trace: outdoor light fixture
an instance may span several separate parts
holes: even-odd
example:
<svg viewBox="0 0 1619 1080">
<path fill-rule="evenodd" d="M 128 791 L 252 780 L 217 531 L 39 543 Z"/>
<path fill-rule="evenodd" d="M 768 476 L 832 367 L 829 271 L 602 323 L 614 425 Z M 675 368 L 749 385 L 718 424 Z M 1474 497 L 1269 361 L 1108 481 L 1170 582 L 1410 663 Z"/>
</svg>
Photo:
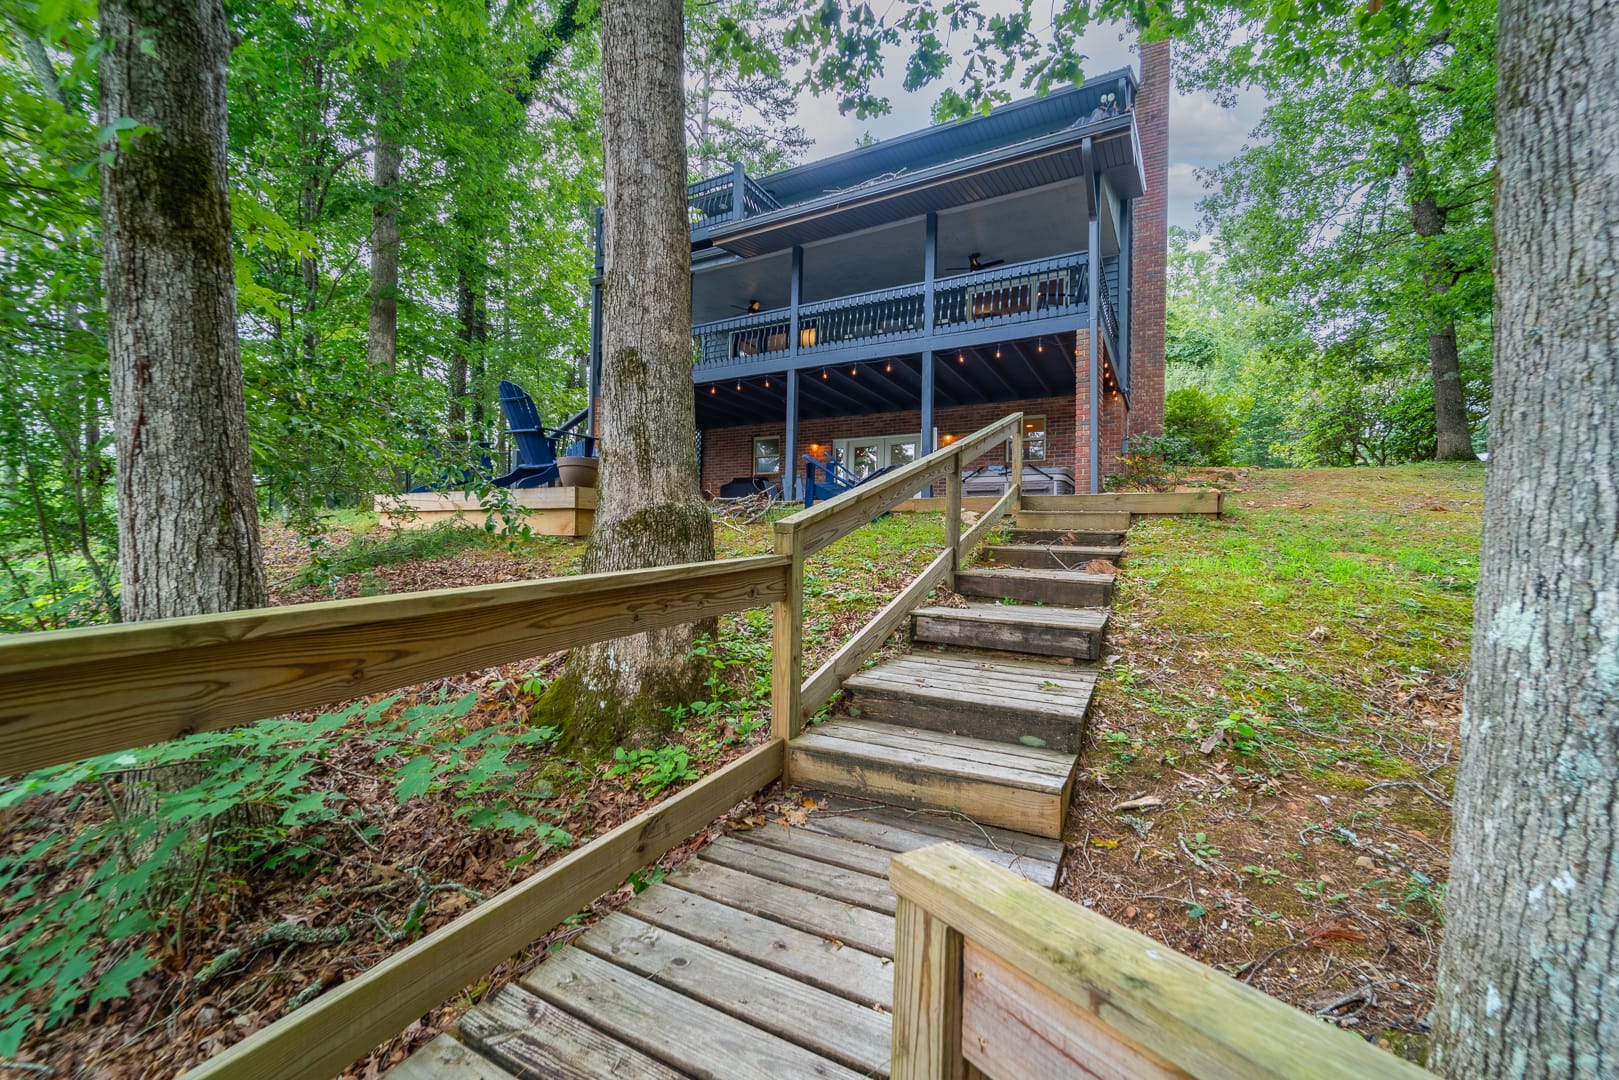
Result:
<svg viewBox="0 0 1619 1080">
<path fill-rule="evenodd" d="M 958 353 L 958 364 L 964 364 L 965 360 L 964 353 Z"/>
<path fill-rule="evenodd" d="M 717 395 L 717 387 L 711 385 L 711 395 Z"/>
<path fill-rule="evenodd" d="M 1001 359 L 1001 348 L 998 344 L 995 354 L 995 359 Z"/>
<path fill-rule="evenodd" d="M 1037 344 L 1037 352 L 1043 353 L 1043 340 Z"/>
<path fill-rule="evenodd" d="M 857 368 L 853 367 L 851 369 L 851 377 L 856 377 L 858 373 Z"/>
<path fill-rule="evenodd" d="M 885 373 L 892 373 L 892 367 L 891 363 L 887 363 L 889 364 L 885 364 Z"/>
<path fill-rule="evenodd" d="M 823 380 L 829 379 L 829 373 L 823 368 L 822 375 Z"/>
<path fill-rule="evenodd" d="M 767 390 L 771 387 L 770 381 L 767 377 L 764 381 L 764 386 Z"/>
<path fill-rule="evenodd" d="M 739 381 L 736 385 L 737 392 L 741 392 L 742 388 L 742 385 Z"/>
</svg>

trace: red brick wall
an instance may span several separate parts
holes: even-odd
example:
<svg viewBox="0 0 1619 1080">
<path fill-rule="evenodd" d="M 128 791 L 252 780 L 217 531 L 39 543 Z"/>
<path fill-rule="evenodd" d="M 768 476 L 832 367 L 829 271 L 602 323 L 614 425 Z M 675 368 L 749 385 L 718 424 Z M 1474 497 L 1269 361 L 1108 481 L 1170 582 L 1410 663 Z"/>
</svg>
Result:
<svg viewBox="0 0 1619 1080">
<path fill-rule="evenodd" d="M 1168 197 L 1167 193 L 1171 49 L 1169 41 L 1140 45 L 1140 83 L 1135 105 L 1147 190 L 1144 196 L 1134 201 L 1131 312 L 1131 406 L 1128 424 L 1130 435 L 1161 433 L 1163 421 L 1165 335 L 1165 283 L 1167 260 Z"/>
<path fill-rule="evenodd" d="M 1089 416 L 1088 412 L 1089 388 L 1089 330 L 1076 331 L 1076 393 L 1074 405 L 1076 444 L 1074 455 L 1074 480 L 1076 492 L 1089 491 L 1090 477 Z M 1118 460 L 1123 451 L 1125 439 L 1129 433 L 1130 411 L 1126 409 L 1121 394 L 1106 390 L 1105 366 L 1097 381 L 1102 388 L 1101 428 L 1100 433 L 1101 477 L 1119 471 Z"/>
<path fill-rule="evenodd" d="M 1047 464 L 1073 468 L 1075 439 L 1073 402 L 1065 396 L 944 408 L 936 409 L 935 421 L 941 440 L 947 435 L 961 438 L 1015 411 L 1047 417 Z M 752 476 L 753 439 L 758 436 L 785 436 L 785 418 L 773 423 L 704 429 L 702 436 L 702 488 L 715 495 L 721 486 L 737 477 Z M 825 449 L 833 440 L 871 435 L 902 435 L 920 431 L 920 410 L 912 410 L 844 417 L 800 420 L 798 427 L 799 446 L 789 455 L 801 480 L 803 455 L 815 444 Z M 977 464 L 998 464 L 1006 461 L 1002 447 L 981 458 Z"/>
</svg>

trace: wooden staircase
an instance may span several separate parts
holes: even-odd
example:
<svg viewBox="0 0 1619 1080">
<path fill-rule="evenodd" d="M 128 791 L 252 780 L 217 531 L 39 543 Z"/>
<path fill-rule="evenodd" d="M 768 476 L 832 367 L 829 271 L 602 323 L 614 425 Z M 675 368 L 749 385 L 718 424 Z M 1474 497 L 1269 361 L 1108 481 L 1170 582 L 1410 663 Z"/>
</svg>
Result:
<svg viewBox="0 0 1619 1080">
<path fill-rule="evenodd" d="M 950 576 L 955 592 L 979 599 L 964 606 L 929 606 L 911 612 L 911 651 L 843 679 L 845 713 L 810 729 L 789 743 L 789 771 L 796 784 L 904 807 L 953 811 L 982 824 L 1060 840 L 1097 672 L 1075 663 L 1100 659 L 1114 576 L 1084 571 L 1093 558 L 1119 563 L 1126 515 L 1017 512 L 1019 523 L 1033 517 L 1037 533 L 1017 532 L 1017 542 L 984 549 L 992 565 L 960 569 Z M 1040 542 L 1047 532 L 1059 543 Z"/>
</svg>

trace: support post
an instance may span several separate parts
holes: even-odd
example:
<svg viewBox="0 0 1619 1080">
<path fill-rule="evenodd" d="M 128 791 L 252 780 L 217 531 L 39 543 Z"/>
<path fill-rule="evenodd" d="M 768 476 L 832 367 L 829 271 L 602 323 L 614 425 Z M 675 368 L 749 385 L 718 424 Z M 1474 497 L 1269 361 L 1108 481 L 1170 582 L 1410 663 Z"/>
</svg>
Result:
<svg viewBox="0 0 1619 1080">
<path fill-rule="evenodd" d="M 891 1080 L 962 1080 L 969 1074 L 962 1052 L 962 1025 L 963 935 L 910 899 L 900 895 L 896 904 L 895 975 L 892 1021 Z"/>
<path fill-rule="evenodd" d="M 787 372 L 785 429 L 782 452 L 782 469 L 783 497 L 791 501 L 801 497 L 797 448 L 797 425 L 799 409 L 799 371 L 794 367 Z"/>
<path fill-rule="evenodd" d="M 959 452 L 952 455 L 949 469 L 945 475 L 946 503 L 944 523 L 945 541 L 952 554 L 951 563 L 951 585 L 954 589 L 954 574 L 961 569 L 962 558 L 961 543 L 961 518 L 963 487 L 963 464 L 962 456 Z"/>
<path fill-rule="evenodd" d="M 745 194 L 746 176 L 744 163 L 738 161 L 733 164 L 732 198 L 731 219 L 740 221 L 745 215 Z"/>
<path fill-rule="evenodd" d="M 1087 179 L 1091 196 L 1090 203 L 1092 210 L 1089 218 L 1087 259 L 1088 263 L 1088 386 L 1089 491 L 1094 494 L 1101 492 L 1100 431 L 1101 416 L 1099 356 L 1101 263 L 1099 258 L 1100 236 L 1098 204 L 1099 198 L 1099 176 L 1093 172 Z"/>
<path fill-rule="evenodd" d="M 935 281 L 937 273 L 937 255 L 938 225 L 937 212 L 928 212 L 925 219 L 924 276 L 924 312 L 923 329 L 925 335 L 930 336 L 934 329 L 936 317 L 935 300 Z"/>
<path fill-rule="evenodd" d="M 775 527 L 775 552 L 791 558 L 786 595 L 772 605 L 773 630 L 772 635 L 773 672 L 772 679 L 772 738 L 790 742 L 798 733 L 801 725 L 802 663 L 802 628 L 804 557 L 795 527 L 779 521 Z M 787 755 L 784 755 L 782 783 L 789 784 Z"/>
<path fill-rule="evenodd" d="M 1134 200 L 1123 200 L 1122 220 L 1120 227 L 1119 303 L 1118 308 L 1119 330 L 1119 354 L 1118 362 L 1121 387 L 1127 396 L 1130 392 L 1130 331 L 1132 315 L 1131 283 L 1133 256 L 1133 214 Z"/>
<path fill-rule="evenodd" d="M 1024 433 L 1024 414 L 1019 413 L 1014 421 L 1014 430 L 1008 453 L 1008 467 L 1009 489 L 1015 491 L 1010 507 L 1014 513 L 1021 510 L 1021 478 L 1023 469 Z"/>
<path fill-rule="evenodd" d="M 934 355 L 931 349 L 924 349 L 921 356 L 921 382 L 920 421 L 922 428 L 920 435 L 923 456 L 937 449 L 934 443 L 933 429 L 935 425 L 935 374 Z"/>
</svg>

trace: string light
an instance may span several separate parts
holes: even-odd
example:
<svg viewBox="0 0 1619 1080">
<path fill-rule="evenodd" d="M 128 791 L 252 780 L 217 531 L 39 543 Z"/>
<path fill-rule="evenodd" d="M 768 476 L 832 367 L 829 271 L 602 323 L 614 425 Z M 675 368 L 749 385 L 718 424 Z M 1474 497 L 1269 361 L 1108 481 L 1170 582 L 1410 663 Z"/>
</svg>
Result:
<svg viewBox="0 0 1619 1080">
<path fill-rule="evenodd" d="M 711 385 L 711 395 L 717 395 L 717 387 Z"/>
<path fill-rule="evenodd" d="M 742 387 L 742 383 L 741 385 L 740 380 L 736 385 L 736 391 L 741 393 Z"/>
<path fill-rule="evenodd" d="M 851 377 L 856 377 L 858 373 L 857 368 L 853 367 L 851 369 Z"/>
<path fill-rule="evenodd" d="M 964 353 L 958 353 L 958 364 L 964 364 L 965 360 Z"/>
<path fill-rule="evenodd" d="M 1037 344 L 1037 352 L 1043 353 L 1043 340 Z"/>
<path fill-rule="evenodd" d="M 767 377 L 764 381 L 764 388 L 769 389 L 771 386 L 770 379 Z"/>
<path fill-rule="evenodd" d="M 996 349 L 995 356 L 996 360 L 1001 358 L 1001 348 L 999 344 L 998 344 Z"/>
<path fill-rule="evenodd" d="M 885 366 L 885 373 L 892 373 L 892 364 L 888 362 Z"/>
<path fill-rule="evenodd" d="M 824 368 L 821 374 L 824 381 L 830 377 L 828 373 Z"/>
</svg>

